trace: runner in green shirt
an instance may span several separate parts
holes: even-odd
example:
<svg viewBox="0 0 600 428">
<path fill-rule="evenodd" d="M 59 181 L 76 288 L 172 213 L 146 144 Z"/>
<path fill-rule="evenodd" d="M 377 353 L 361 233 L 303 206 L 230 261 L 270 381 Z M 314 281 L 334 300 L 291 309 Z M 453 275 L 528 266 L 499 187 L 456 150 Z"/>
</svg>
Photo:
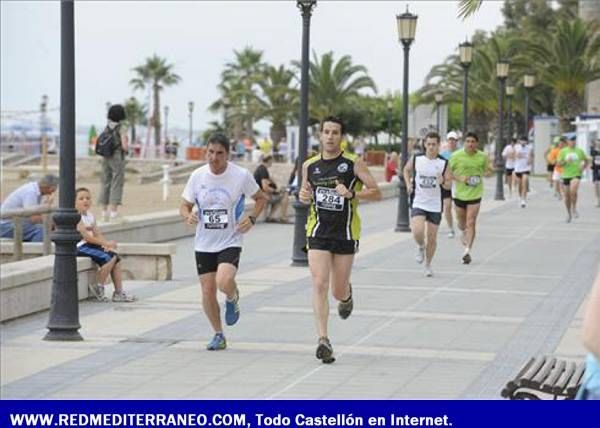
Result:
<svg viewBox="0 0 600 428">
<path fill-rule="evenodd" d="M 567 223 L 570 223 L 573 217 L 578 219 L 579 215 L 576 207 L 577 203 L 578 191 L 579 185 L 583 170 L 586 168 L 588 160 L 583 150 L 576 146 L 576 138 L 573 134 L 567 141 L 568 145 L 559 151 L 557 161 L 558 165 L 563 166 L 563 171 L 562 176 L 565 205 L 567 210 Z"/>
<path fill-rule="evenodd" d="M 478 136 L 471 131 L 465 134 L 464 148 L 454 152 L 451 157 L 449 163 L 450 169 L 455 181 L 454 196 L 458 226 L 462 233 L 462 242 L 465 250 L 462 258 L 463 264 L 469 264 L 472 259 L 470 253 L 476 235 L 476 222 L 480 207 L 481 199 L 483 195 L 483 177 L 492 174 L 492 168 L 488 156 L 482 151 L 478 150 Z"/>
</svg>

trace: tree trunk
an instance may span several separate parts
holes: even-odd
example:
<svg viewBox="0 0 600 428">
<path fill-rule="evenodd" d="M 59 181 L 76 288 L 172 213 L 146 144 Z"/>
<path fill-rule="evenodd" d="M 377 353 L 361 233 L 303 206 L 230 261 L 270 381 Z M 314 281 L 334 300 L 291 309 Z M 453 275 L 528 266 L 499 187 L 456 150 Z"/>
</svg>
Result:
<svg viewBox="0 0 600 428">
<path fill-rule="evenodd" d="M 160 145 L 161 139 L 161 134 L 160 111 L 160 104 L 159 87 L 156 82 L 153 86 L 153 105 L 154 103 L 153 119 L 155 144 L 156 146 Z"/>
<path fill-rule="evenodd" d="M 567 132 L 571 131 L 575 128 L 571 123 L 577 116 L 581 112 L 584 110 L 584 100 L 583 93 L 579 93 L 575 91 L 568 91 L 570 92 L 558 93 L 556 94 L 555 103 L 555 111 L 560 119 L 561 132 Z"/>
<path fill-rule="evenodd" d="M 282 138 L 286 136 L 286 129 L 285 124 L 281 123 L 273 123 L 272 127 L 270 129 L 270 136 L 272 143 L 273 141 L 274 147 L 278 148 L 279 144 L 279 143 L 282 139 Z"/>
</svg>

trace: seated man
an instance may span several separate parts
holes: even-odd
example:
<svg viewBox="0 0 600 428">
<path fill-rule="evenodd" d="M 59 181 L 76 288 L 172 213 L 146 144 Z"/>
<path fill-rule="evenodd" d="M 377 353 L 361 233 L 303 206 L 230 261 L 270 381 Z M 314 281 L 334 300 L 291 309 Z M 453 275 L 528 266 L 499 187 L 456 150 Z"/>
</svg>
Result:
<svg viewBox="0 0 600 428">
<path fill-rule="evenodd" d="M 48 174 L 36 182 L 27 183 L 14 190 L 1 205 L 1 212 L 30 208 L 34 208 L 51 204 L 53 195 L 57 188 L 58 184 L 58 177 Z M 22 223 L 23 235 L 23 241 L 30 242 L 43 242 L 44 231 L 42 223 L 43 221 L 42 215 L 36 214 L 24 219 Z M 7 238 L 14 238 L 14 223 L 12 219 L 0 220 L 0 237 Z"/>
<path fill-rule="evenodd" d="M 254 177 L 261 190 L 262 190 L 267 197 L 269 209 L 266 222 L 271 223 L 288 223 L 287 216 L 287 211 L 289 202 L 288 193 L 283 190 L 278 188 L 274 181 L 270 177 L 268 169 L 272 164 L 274 158 L 270 155 L 264 155 L 261 159 L 261 163 L 256 169 L 254 173 Z M 280 214 L 279 219 L 274 219 L 274 213 L 278 208 L 280 208 Z"/>
</svg>

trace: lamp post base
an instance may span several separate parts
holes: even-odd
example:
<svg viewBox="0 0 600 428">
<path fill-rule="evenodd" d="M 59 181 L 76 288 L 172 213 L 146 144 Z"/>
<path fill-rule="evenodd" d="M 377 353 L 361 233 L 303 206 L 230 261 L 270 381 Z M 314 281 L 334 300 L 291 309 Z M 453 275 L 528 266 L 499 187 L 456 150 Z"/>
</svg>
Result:
<svg viewBox="0 0 600 428">
<path fill-rule="evenodd" d="M 494 200 L 505 200 L 504 196 L 503 187 L 504 186 L 503 181 L 503 166 L 501 167 L 497 167 L 496 176 L 496 190 Z"/>
<path fill-rule="evenodd" d="M 77 330 L 81 326 L 74 326 L 71 328 L 64 329 L 64 325 L 59 329 L 55 329 L 51 326 L 47 326 L 49 330 L 42 340 L 49 341 L 82 341 L 84 340 Z"/>
<path fill-rule="evenodd" d="M 292 266 L 308 266 L 308 258 L 306 250 L 305 252 L 306 242 L 306 222 L 308 217 L 309 205 L 304 204 L 296 199 L 292 204 L 295 211 L 295 221 L 294 240 L 293 247 Z"/>
</svg>

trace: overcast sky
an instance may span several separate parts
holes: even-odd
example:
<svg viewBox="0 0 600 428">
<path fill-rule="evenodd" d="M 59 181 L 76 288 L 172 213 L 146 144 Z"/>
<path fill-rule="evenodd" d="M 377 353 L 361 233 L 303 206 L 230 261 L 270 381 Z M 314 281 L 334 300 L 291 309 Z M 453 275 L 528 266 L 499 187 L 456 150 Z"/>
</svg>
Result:
<svg viewBox="0 0 600 428">
<path fill-rule="evenodd" d="M 163 90 L 162 103 L 170 106 L 169 126 L 187 127 L 187 102 L 195 101 L 194 128 L 201 129 L 217 117 L 205 110 L 218 96 L 216 88 L 224 64 L 233 59 L 233 50 L 249 46 L 263 51 L 265 60 L 274 65 L 287 64 L 300 58 L 301 40 L 301 17 L 294 0 L 248 1 L 129 1 L 75 1 L 76 72 L 77 125 L 103 124 L 106 101 L 119 102 L 133 94 L 128 82 L 133 76 L 131 69 L 155 53 L 174 65 L 174 71 L 182 77 L 180 85 Z M 411 12 L 418 14 L 416 40 L 411 49 L 410 90 L 419 89 L 432 65 L 441 62 L 477 29 L 491 31 L 502 23 L 501 1 L 486 1 L 476 16 L 463 21 L 457 18 L 458 1 L 345 1 L 319 0 L 311 21 L 311 49 L 320 54 L 332 50 L 337 58 L 348 53 L 355 63 L 365 65 L 381 93 L 400 90 L 402 82 L 402 48 L 398 42 L 395 15 L 404 12 L 408 3 Z M 0 99 L 2 111 L 38 109 L 42 94 L 48 94 L 51 107 L 57 107 L 60 95 L 60 3 L 56 1 L 2 1 L 0 5 L 1 25 L 1 76 Z M 146 100 L 147 93 L 137 92 L 138 99 Z"/>
</svg>

